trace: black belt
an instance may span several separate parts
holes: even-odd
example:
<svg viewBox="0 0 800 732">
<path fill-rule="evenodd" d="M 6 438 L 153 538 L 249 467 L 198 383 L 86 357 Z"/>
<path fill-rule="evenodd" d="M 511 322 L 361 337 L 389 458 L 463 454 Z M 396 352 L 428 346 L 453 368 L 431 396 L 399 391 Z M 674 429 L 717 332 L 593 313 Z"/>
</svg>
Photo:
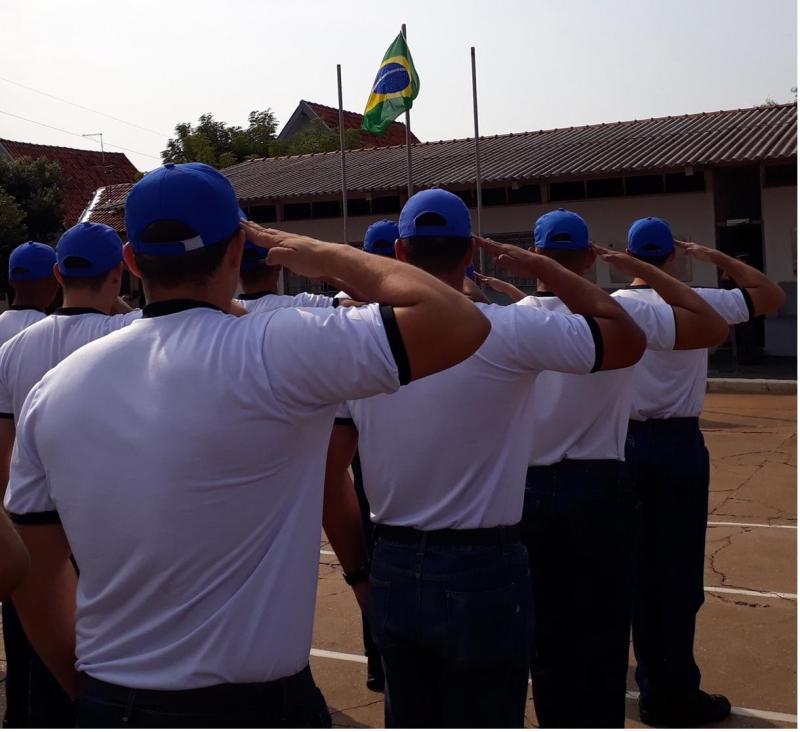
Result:
<svg viewBox="0 0 800 732">
<path fill-rule="evenodd" d="M 374 528 L 374 537 L 376 541 L 381 539 L 411 543 L 419 543 L 424 539 L 427 545 L 443 544 L 454 545 L 497 545 L 517 543 L 520 539 L 519 525 L 504 526 L 488 528 L 458 529 L 442 529 L 425 531 L 409 527 L 378 524 Z"/>
<path fill-rule="evenodd" d="M 272 681 L 249 683 L 229 683 L 184 690 L 163 690 L 135 689 L 99 680 L 81 672 L 81 694 L 132 707 L 146 707 L 168 710 L 177 713 L 189 713 L 202 714 L 228 708 L 232 705 L 283 705 L 314 683 L 308 666 L 298 673 Z"/>
<path fill-rule="evenodd" d="M 629 429 L 644 429 L 663 432 L 684 431 L 689 429 L 698 430 L 700 422 L 698 417 L 674 417 L 663 419 L 648 419 L 643 421 L 629 420 Z"/>
</svg>

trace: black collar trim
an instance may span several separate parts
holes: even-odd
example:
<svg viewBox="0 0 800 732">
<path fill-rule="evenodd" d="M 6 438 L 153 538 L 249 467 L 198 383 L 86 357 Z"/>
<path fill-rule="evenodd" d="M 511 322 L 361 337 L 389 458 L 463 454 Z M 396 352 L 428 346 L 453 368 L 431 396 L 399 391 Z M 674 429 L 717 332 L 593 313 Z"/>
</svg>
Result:
<svg viewBox="0 0 800 732">
<path fill-rule="evenodd" d="M 260 299 L 260 298 L 271 295 L 277 295 L 277 293 L 270 291 L 261 291 L 263 292 L 251 293 L 243 293 L 238 296 L 238 299 L 245 301 Z"/>
<path fill-rule="evenodd" d="M 628 290 L 652 289 L 652 286 L 648 285 L 628 285 L 621 288 L 619 289 Z"/>
<path fill-rule="evenodd" d="M 535 295 L 538 297 L 556 297 L 558 296 L 554 293 L 550 291 L 536 291 Z"/>
<path fill-rule="evenodd" d="M 190 299 L 173 299 L 155 302 L 145 305 L 142 312 L 142 317 L 147 318 L 158 317 L 196 308 L 207 308 L 223 312 L 222 308 L 206 302 Z"/>
<path fill-rule="evenodd" d="M 45 310 L 37 307 L 21 305 L 10 305 L 9 310 L 19 311 L 30 310 L 45 313 Z"/>
<path fill-rule="evenodd" d="M 55 310 L 53 314 L 67 316 L 87 314 L 93 314 L 108 315 L 97 309 L 89 307 L 62 307 Z"/>
</svg>

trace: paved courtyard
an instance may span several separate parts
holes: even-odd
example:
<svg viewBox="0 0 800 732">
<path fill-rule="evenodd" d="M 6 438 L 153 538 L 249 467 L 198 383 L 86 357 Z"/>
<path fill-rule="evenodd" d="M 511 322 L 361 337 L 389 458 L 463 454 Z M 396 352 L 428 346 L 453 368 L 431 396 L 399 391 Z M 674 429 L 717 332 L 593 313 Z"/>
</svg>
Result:
<svg viewBox="0 0 800 732">
<path fill-rule="evenodd" d="M 706 689 L 726 693 L 737 709 L 723 727 L 796 727 L 796 400 L 794 396 L 709 394 L 702 423 L 712 460 L 712 479 L 706 559 L 706 603 L 700 615 L 696 647 Z M 342 580 L 339 566 L 324 539 L 321 544 L 317 612 L 311 666 L 332 710 L 336 726 L 371 727 L 383 725 L 382 695 L 366 690 L 360 620 L 352 594 Z M 639 726 L 631 662 L 628 726 Z M 531 727 L 536 724 L 532 706 L 527 717 Z"/>
</svg>

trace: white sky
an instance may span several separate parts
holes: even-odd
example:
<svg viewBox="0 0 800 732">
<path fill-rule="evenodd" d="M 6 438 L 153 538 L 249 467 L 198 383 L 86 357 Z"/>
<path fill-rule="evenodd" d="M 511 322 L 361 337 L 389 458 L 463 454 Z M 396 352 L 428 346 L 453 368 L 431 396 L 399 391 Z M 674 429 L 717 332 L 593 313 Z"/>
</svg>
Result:
<svg viewBox="0 0 800 732">
<path fill-rule="evenodd" d="M 794 0 L 407 0 L 403 4 L 373 0 L 294 0 L 2 0 L 0 7 L 0 76 L 163 133 L 157 136 L 0 81 L 0 110 L 76 133 L 104 132 L 105 141 L 153 156 L 126 153 L 139 169 L 152 169 L 175 124 L 208 112 L 231 124 L 245 124 L 249 110 L 271 107 L 283 125 L 301 98 L 333 106 L 337 105 L 335 64 L 343 64 L 344 108 L 361 113 L 381 58 L 403 21 L 408 24 L 408 40 L 422 84 L 412 115 L 412 129 L 422 141 L 472 136 L 472 118 L 469 46 L 477 47 L 481 134 L 492 134 L 750 106 L 766 100 L 790 101 L 796 81 L 797 12 Z M 91 142 L 0 113 L 0 138 L 96 149 Z"/>
</svg>

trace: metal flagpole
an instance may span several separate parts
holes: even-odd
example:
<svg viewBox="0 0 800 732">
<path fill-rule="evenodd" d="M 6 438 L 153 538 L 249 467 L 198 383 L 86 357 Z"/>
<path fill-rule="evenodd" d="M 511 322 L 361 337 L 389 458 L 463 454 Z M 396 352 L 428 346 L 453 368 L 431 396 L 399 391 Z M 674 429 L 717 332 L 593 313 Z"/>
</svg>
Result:
<svg viewBox="0 0 800 732">
<path fill-rule="evenodd" d="M 476 222 L 477 226 L 476 231 L 479 237 L 483 235 L 481 218 L 482 204 L 482 188 L 479 129 L 478 112 L 475 47 L 471 47 L 470 51 L 471 59 L 474 124 L 475 148 L 476 178 Z M 486 258 L 485 251 L 481 249 L 479 255 L 480 272 L 485 273 Z"/>
<path fill-rule="evenodd" d="M 407 109 L 405 113 L 406 137 L 406 151 L 407 173 L 407 179 L 408 197 L 410 198 L 414 192 L 413 187 L 412 166 L 410 132 L 410 110 Z M 406 25 L 402 23 L 401 32 L 405 41 L 407 42 Z"/>
<path fill-rule="evenodd" d="M 342 210 L 343 222 L 343 243 L 349 244 L 348 231 L 347 183 L 346 178 L 345 140 L 344 117 L 342 95 L 341 65 L 337 63 L 337 75 L 338 97 L 339 108 L 338 111 L 341 163 Z"/>
</svg>

